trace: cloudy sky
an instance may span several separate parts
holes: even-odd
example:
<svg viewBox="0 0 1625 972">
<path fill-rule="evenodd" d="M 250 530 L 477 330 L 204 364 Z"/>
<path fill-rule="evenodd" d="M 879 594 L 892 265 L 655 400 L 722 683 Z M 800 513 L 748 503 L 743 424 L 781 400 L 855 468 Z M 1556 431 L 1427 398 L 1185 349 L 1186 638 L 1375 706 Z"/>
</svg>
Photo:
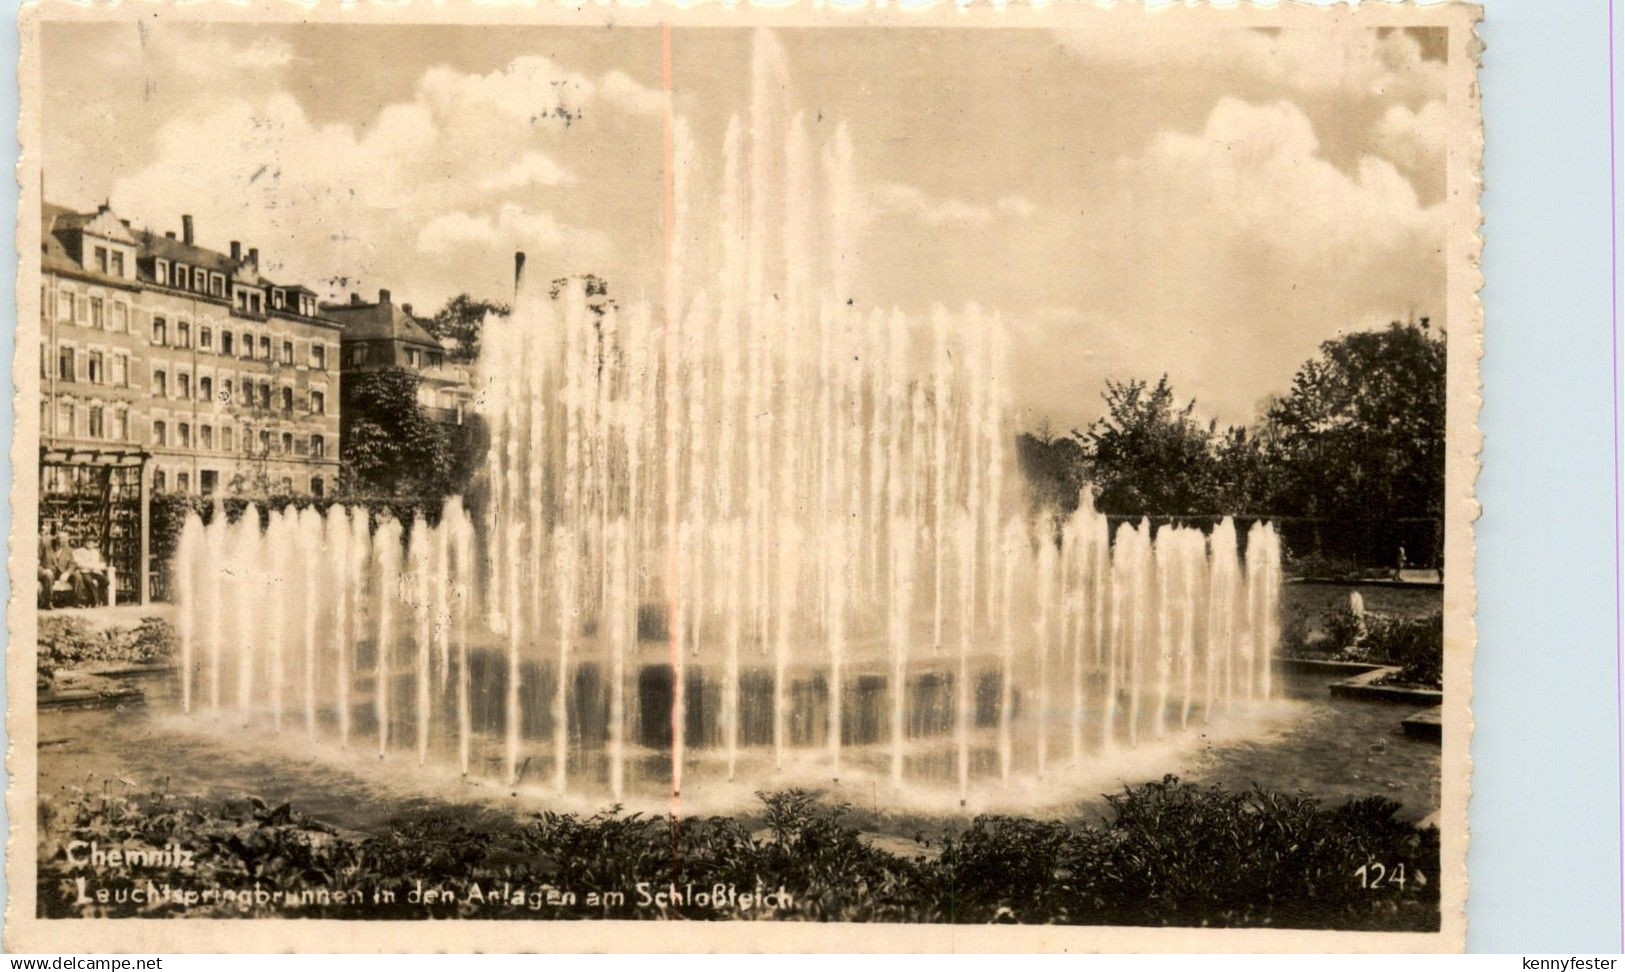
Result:
<svg viewBox="0 0 1625 972">
<path fill-rule="evenodd" d="M 1193 39 L 1044 30 L 783 30 L 793 95 L 815 127 L 847 123 L 867 226 L 854 300 L 916 312 L 974 301 L 1012 322 L 1016 401 L 1027 424 L 1044 415 L 1063 428 L 1096 415 L 1102 379 L 1170 374 L 1177 390 L 1223 421 L 1248 421 L 1323 339 L 1410 315 L 1444 318 L 1443 35 L 1424 31 L 1278 32 L 1239 29 Z M 121 216 L 158 230 L 178 229 L 182 212 L 194 214 L 201 244 L 259 246 L 267 276 L 303 282 L 333 297 L 385 287 L 423 313 L 458 292 L 507 297 L 514 249 L 553 275 L 594 271 L 624 300 L 660 292 L 662 196 L 662 52 L 658 29 L 341 26 L 50 25 L 44 33 L 44 180 L 48 200 L 85 209 L 109 199 Z M 672 97 L 705 166 L 715 166 L 728 115 L 744 109 L 752 35 L 744 30 L 677 30 L 672 37 Z"/>
</svg>

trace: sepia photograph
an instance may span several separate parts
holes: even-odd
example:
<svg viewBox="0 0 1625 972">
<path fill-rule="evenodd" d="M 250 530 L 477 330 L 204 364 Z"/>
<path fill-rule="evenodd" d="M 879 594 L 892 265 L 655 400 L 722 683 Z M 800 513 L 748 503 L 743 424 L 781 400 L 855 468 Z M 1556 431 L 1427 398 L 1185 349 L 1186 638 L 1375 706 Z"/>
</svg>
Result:
<svg viewBox="0 0 1625 972">
<path fill-rule="evenodd" d="M 1480 312 L 1476 7 L 931 10 L 324 8 L 39 5 L 24 12 L 10 657 L 11 947 L 384 950 L 832 948 L 793 927 L 842 922 L 859 948 L 1460 950 L 1464 941 Z"/>
</svg>

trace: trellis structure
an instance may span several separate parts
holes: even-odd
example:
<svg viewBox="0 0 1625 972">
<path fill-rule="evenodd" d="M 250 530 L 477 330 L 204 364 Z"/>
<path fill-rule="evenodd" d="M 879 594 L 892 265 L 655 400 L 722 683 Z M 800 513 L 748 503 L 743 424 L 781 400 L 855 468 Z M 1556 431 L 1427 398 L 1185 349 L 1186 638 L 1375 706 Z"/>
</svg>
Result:
<svg viewBox="0 0 1625 972">
<path fill-rule="evenodd" d="M 70 537 L 94 537 L 113 572 L 115 603 L 148 603 L 150 588 L 150 538 L 147 466 L 151 456 L 146 450 L 131 446 L 46 445 L 41 447 L 39 529 L 41 537 L 51 525 Z"/>
</svg>

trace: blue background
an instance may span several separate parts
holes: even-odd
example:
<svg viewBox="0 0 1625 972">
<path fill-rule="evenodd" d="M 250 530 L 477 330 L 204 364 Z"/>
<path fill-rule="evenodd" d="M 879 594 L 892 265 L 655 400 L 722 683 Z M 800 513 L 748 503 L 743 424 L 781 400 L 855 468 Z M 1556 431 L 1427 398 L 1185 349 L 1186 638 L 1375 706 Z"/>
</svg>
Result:
<svg viewBox="0 0 1625 972">
<path fill-rule="evenodd" d="M 1479 642 L 1475 674 L 1469 948 L 1477 952 L 1616 952 L 1622 950 L 1621 848 L 1616 537 L 1615 338 L 1611 316 L 1611 199 L 1609 110 L 1610 42 L 1608 0 L 1488 0 L 1481 35 L 1486 45 L 1481 78 L 1486 126 L 1485 250 L 1484 467 L 1477 487 L 1485 512 L 1478 524 Z M 9 67 L 1 71 L 0 130 L 16 132 L 16 83 Z M 15 65 L 18 33 L 13 22 L 0 29 L 0 65 Z M 0 227 L 15 226 L 16 197 L 0 192 Z M 10 371 L 0 375 L 0 411 L 12 421 Z M 9 231 L 0 234 L 0 261 L 15 267 L 15 242 Z M 15 328 L 0 328 L 0 360 L 11 361 Z M 14 307 L 14 278 L 0 279 L 0 306 Z M 9 451 L 0 460 L 9 487 Z M 0 510 L 9 533 L 9 505 Z"/>
<path fill-rule="evenodd" d="M 1485 512 L 1478 524 L 1478 644 L 1473 705 L 1476 723 L 1469 859 L 1469 949 L 1500 952 L 1621 951 L 1621 854 L 1616 537 L 1615 337 L 1611 317 L 1609 81 L 1608 0 L 1489 0 L 1480 32 L 1486 46 L 1481 73 L 1486 131 L 1484 211 L 1485 337 L 1482 471 L 1477 488 Z"/>
</svg>

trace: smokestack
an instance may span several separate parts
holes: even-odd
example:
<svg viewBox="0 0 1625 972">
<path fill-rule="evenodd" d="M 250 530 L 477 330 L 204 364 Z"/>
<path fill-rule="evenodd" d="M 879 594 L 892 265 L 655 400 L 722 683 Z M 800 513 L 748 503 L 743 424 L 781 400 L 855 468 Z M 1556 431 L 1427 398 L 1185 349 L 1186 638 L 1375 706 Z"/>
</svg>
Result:
<svg viewBox="0 0 1625 972">
<path fill-rule="evenodd" d="M 248 251 L 248 262 L 257 269 L 258 265 L 258 251 L 257 247 L 251 247 Z"/>
<path fill-rule="evenodd" d="M 362 304 L 362 301 L 359 293 L 353 292 L 350 295 L 350 304 L 353 306 L 358 306 Z"/>
<path fill-rule="evenodd" d="M 524 251 L 516 251 L 514 258 L 514 263 L 515 267 L 514 274 L 515 287 L 517 288 L 521 280 L 526 260 L 526 255 Z"/>
<path fill-rule="evenodd" d="M 241 263 L 242 255 L 242 249 L 240 241 L 234 240 L 230 242 L 230 249 L 231 259 L 233 263 Z"/>
<path fill-rule="evenodd" d="M 174 240 L 177 238 L 177 234 L 173 231 L 166 231 L 165 236 L 167 239 Z"/>
<path fill-rule="evenodd" d="M 378 292 L 378 304 L 389 304 L 391 301 L 391 294 L 389 290 L 381 288 Z"/>
<path fill-rule="evenodd" d="M 182 214 L 182 234 L 183 242 L 187 245 L 193 245 L 194 241 L 194 226 L 192 214 Z"/>
<path fill-rule="evenodd" d="M 403 303 L 402 308 L 403 312 L 408 316 L 412 316 L 412 304 L 408 303 Z"/>
</svg>

